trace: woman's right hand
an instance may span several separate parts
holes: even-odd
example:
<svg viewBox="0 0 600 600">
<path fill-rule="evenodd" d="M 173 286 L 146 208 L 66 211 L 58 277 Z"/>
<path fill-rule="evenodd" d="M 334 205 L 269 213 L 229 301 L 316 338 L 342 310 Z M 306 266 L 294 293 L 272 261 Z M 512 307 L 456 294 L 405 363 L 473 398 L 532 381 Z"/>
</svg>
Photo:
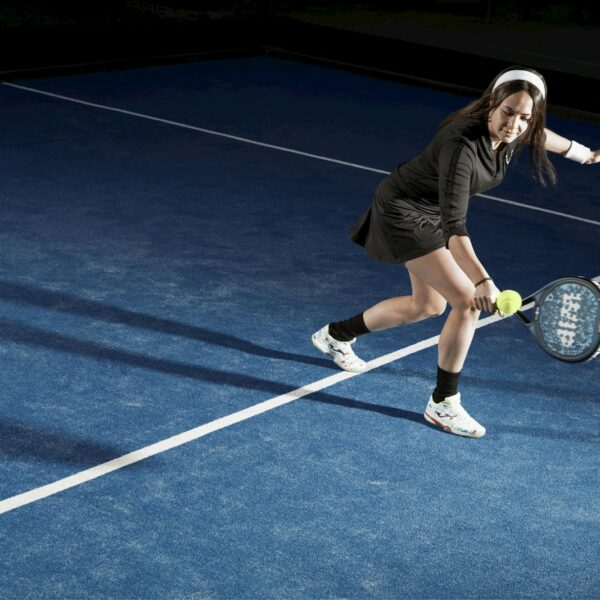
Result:
<svg viewBox="0 0 600 600">
<path fill-rule="evenodd" d="M 484 310 L 492 313 L 496 311 L 495 303 L 496 299 L 500 293 L 500 292 L 492 280 L 486 280 L 475 288 L 472 305 L 475 310 Z"/>
</svg>

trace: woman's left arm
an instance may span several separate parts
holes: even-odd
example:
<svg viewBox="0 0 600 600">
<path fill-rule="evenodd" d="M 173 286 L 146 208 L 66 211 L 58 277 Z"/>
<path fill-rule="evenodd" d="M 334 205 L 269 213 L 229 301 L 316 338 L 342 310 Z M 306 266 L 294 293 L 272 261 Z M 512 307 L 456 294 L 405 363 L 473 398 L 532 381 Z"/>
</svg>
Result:
<svg viewBox="0 0 600 600">
<path fill-rule="evenodd" d="M 546 135 L 545 144 L 546 151 L 557 153 L 568 158 L 584 164 L 600 163 L 600 150 L 594 151 L 574 141 L 568 139 L 546 128 L 544 131 Z"/>
</svg>

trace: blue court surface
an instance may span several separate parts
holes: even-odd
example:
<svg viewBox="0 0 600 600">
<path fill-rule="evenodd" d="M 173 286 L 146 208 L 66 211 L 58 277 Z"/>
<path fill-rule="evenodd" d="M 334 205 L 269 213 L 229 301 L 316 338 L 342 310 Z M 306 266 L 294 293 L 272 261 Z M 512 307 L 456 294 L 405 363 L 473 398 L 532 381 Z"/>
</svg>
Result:
<svg viewBox="0 0 600 600">
<path fill-rule="evenodd" d="M 21 87 L 0 85 L 1 144 L 0 293 L 1 414 L 0 593 L 1 598 L 254 598 L 302 599 L 423 598 L 599 598 L 600 361 L 568 365 L 544 354 L 518 319 L 486 320 L 477 333 L 462 379 L 463 403 L 489 430 L 483 440 L 462 439 L 427 425 L 421 416 L 435 380 L 436 346 L 444 317 L 360 338 L 354 349 L 367 361 L 393 354 L 364 375 L 348 377 L 311 346 L 310 335 L 325 323 L 355 315 L 377 301 L 411 291 L 405 268 L 371 262 L 347 237 L 347 230 L 368 206 L 373 191 L 386 172 L 424 148 L 442 118 L 471 99 L 268 56 L 17 82 Z M 553 155 L 559 186 L 545 190 L 531 179 L 525 152 L 500 187 L 472 200 L 468 226 L 476 250 L 500 287 L 529 293 L 564 275 L 600 275 L 600 166 L 582 166 Z M 600 126 L 548 115 L 548 127 L 594 148 L 600 144 Z"/>
</svg>

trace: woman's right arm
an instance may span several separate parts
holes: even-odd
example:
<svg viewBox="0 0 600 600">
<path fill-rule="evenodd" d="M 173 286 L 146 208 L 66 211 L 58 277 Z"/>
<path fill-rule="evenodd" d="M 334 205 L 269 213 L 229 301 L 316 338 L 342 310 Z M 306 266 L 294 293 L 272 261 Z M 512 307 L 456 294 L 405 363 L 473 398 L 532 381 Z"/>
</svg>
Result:
<svg viewBox="0 0 600 600">
<path fill-rule="evenodd" d="M 474 152 L 467 142 L 460 140 L 450 140 L 440 148 L 439 161 L 439 193 L 442 230 L 446 239 L 447 247 L 458 265 L 474 284 L 488 278 L 489 274 L 475 253 L 466 228 L 467 214 L 471 190 L 471 178 L 476 162 Z M 499 292 L 492 281 L 488 280 L 476 287 L 472 307 L 493 312 L 495 299 Z"/>
<path fill-rule="evenodd" d="M 473 299 L 473 308 L 490 312 L 494 312 L 495 308 L 495 301 L 499 291 L 492 280 L 488 272 L 478 258 L 473 247 L 469 237 L 458 235 L 452 235 L 448 242 L 448 247 L 454 259 L 461 269 L 469 278 L 473 284 L 482 283 L 476 287 Z"/>
</svg>

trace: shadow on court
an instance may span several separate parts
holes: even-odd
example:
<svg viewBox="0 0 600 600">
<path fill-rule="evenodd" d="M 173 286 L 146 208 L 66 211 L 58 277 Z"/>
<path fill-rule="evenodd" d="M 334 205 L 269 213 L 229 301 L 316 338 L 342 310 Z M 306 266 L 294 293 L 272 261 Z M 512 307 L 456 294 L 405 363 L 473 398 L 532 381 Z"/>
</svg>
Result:
<svg viewBox="0 0 600 600">
<path fill-rule="evenodd" d="M 124 449 L 78 437 L 63 432 L 16 422 L 4 421 L 0 422 L 0 456 L 13 458 L 17 460 L 25 460 L 29 463 L 33 462 L 39 462 L 69 464 L 87 467 L 91 467 L 125 454 L 129 451 Z"/>
<path fill-rule="evenodd" d="M 358 410 L 368 411 L 389 417 L 407 420 L 430 426 L 424 419 L 422 414 L 394 407 L 364 402 L 323 393 L 316 393 L 306 397 L 307 400 L 314 401 L 336 406 Z"/>
<path fill-rule="evenodd" d="M 108 345 L 77 339 L 20 323 L 0 319 L 0 339 L 20 344 L 53 350 L 94 359 L 108 361 L 128 366 L 176 376 L 241 388 L 259 390 L 279 395 L 291 391 L 289 385 L 234 372 L 228 372 L 171 360 L 152 357 L 115 348 Z"/>
<path fill-rule="evenodd" d="M 151 316 L 90 300 L 82 299 L 70 294 L 45 290 L 34 287 L 8 281 L 0 281 L 0 299 L 17 304 L 34 306 L 116 324 L 120 324 L 138 328 L 181 337 L 235 350 L 249 354 L 267 358 L 297 362 L 337 370 L 329 360 L 270 349 L 231 335 L 158 317 Z"/>
<path fill-rule="evenodd" d="M 302 362 L 337 370 L 328 360 L 268 349 L 232 336 L 166 319 L 141 314 L 93 301 L 83 300 L 72 295 L 44 290 L 4 281 L 0 287 L 0 299 L 20 304 L 32 305 L 67 313 L 184 337 L 269 358 Z M 0 319 L 0 338 L 12 342 L 64 352 L 98 360 L 102 360 L 161 373 L 245 389 L 262 391 L 275 395 L 282 395 L 292 391 L 288 385 L 239 373 L 223 371 L 122 350 L 103 344 L 80 340 L 27 325 Z M 430 427 L 424 420 L 422 414 L 389 406 L 369 403 L 319 392 L 309 395 L 306 399 L 341 407 L 372 412 L 388 417 L 409 420 Z M 550 439 L 576 440 L 585 443 L 599 443 L 600 436 L 586 433 L 559 431 L 542 428 L 525 428 L 511 427 L 505 431 L 498 425 L 492 429 L 497 433 L 510 433 Z M 77 462 L 81 464 L 92 464 L 120 454 L 120 450 L 102 447 L 79 440 L 71 440 L 74 444 L 83 443 L 83 451 Z M 563 391 L 536 383 L 535 391 L 548 397 L 570 397 Z M 523 389 L 519 382 L 495 381 L 494 385 L 521 393 Z M 39 456 L 52 460 L 73 461 L 71 454 L 58 451 L 59 456 L 53 457 L 52 453 L 40 452 Z M 466 376 L 464 382 L 472 385 L 489 387 L 490 382 Z M 402 375 L 410 377 L 423 377 L 422 373 L 403 371 Z M 26 443 L 22 448 L 24 453 L 36 451 Z M 0 427 L 0 435 L 5 436 Z"/>
<path fill-rule="evenodd" d="M 98 343 L 80 340 L 23 324 L 0 320 L 0 338 L 10 342 L 48 349 L 99 360 L 104 360 L 132 367 L 149 370 L 165 374 L 245 389 L 262 391 L 275 395 L 283 395 L 292 391 L 289 385 L 240 373 L 223 371 L 129 352 Z M 306 397 L 310 400 L 347 408 L 370 411 L 386 416 L 419 422 L 423 422 L 422 415 L 393 407 L 368 403 L 320 392 L 316 392 Z"/>
</svg>

